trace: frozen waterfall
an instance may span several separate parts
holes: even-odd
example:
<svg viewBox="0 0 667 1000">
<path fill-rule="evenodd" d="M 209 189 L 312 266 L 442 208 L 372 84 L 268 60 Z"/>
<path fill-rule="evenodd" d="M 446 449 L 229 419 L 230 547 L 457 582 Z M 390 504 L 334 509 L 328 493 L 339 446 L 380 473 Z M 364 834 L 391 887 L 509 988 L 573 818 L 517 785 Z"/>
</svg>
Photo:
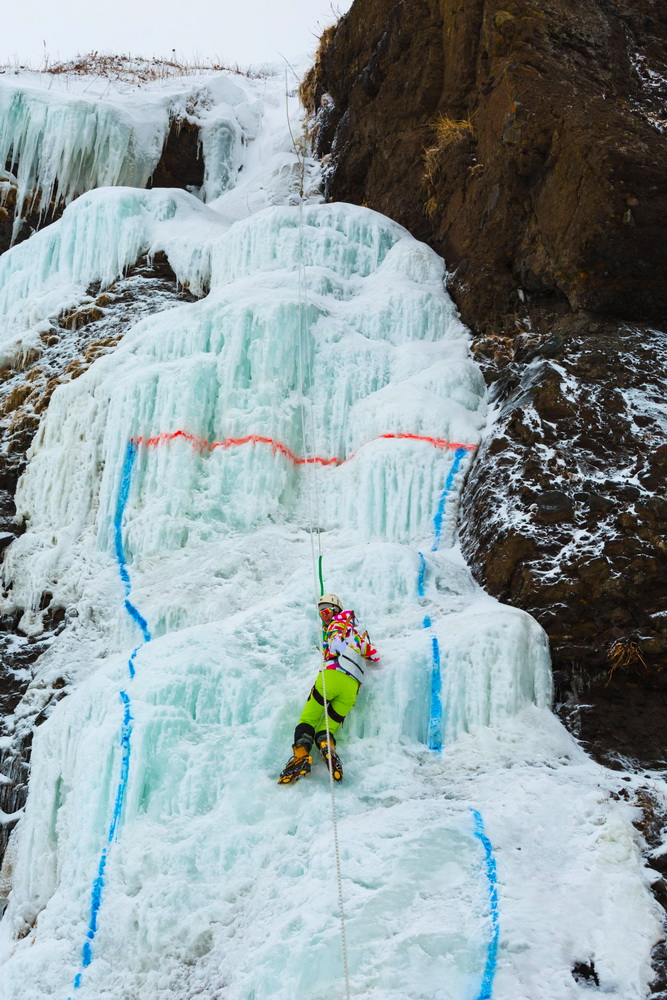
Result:
<svg viewBox="0 0 667 1000">
<path fill-rule="evenodd" d="M 552 694 L 547 639 L 533 618 L 490 599 L 473 580 L 456 543 L 457 500 L 487 420 L 483 379 L 469 353 L 469 337 L 444 289 L 444 264 L 436 254 L 386 217 L 348 204 L 294 203 L 294 173 L 278 81 L 227 83 L 264 126 L 248 138 L 243 185 L 212 171 L 209 206 L 186 192 L 104 188 L 84 194 L 52 225 L 0 259 L 0 350 L 7 358 L 37 341 L 44 321 L 80 298 L 92 282 L 110 283 L 142 254 L 165 253 L 179 280 L 202 297 L 140 320 L 78 379 L 57 388 L 42 422 L 16 500 L 27 530 L 9 549 L 4 564 L 8 606 L 24 608 L 23 628 L 39 631 L 41 594 L 77 615 L 41 661 L 41 677 L 65 676 L 72 690 L 35 734 L 29 801 L 7 852 L 7 909 L 0 925 L 0 1000 L 135 1000 L 295 1000 L 344 996 L 328 777 L 322 765 L 294 788 L 275 783 L 319 661 L 312 540 L 321 542 L 326 588 L 340 594 L 369 630 L 382 655 L 339 739 L 347 780 L 336 792 L 352 996 L 372 1000 L 561 1000 L 589 995 L 570 973 L 571 964 L 594 956 L 604 992 L 621 1000 L 641 1000 L 659 927 L 632 828 L 633 807 L 609 797 L 614 779 L 590 760 L 549 711 Z M 96 137 L 92 137 L 86 186 L 141 183 L 137 175 L 98 178 Z M 223 127 L 210 141 L 228 151 Z"/>
</svg>

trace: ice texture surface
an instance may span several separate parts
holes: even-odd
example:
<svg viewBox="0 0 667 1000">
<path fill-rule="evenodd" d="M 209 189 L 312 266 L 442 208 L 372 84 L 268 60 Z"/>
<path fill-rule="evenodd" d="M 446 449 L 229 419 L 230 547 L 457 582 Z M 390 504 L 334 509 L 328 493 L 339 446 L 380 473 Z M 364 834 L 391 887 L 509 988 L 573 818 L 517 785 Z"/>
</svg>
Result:
<svg viewBox="0 0 667 1000">
<path fill-rule="evenodd" d="M 650 977 L 649 950 L 661 931 L 634 836 L 631 805 L 609 797 L 618 779 L 593 764 L 550 713 L 551 679 L 547 641 L 536 621 L 487 597 L 474 581 L 455 544 L 458 497 L 486 419 L 483 379 L 469 355 L 469 337 L 444 289 L 443 261 L 394 222 L 367 209 L 346 205 L 295 205 L 278 93 L 267 93 L 264 118 L 242 203 L 235 188 L 206 206 L 188 193 L 105 189 L 80 197 L 56 224 L 3 257 L 7 290 L 0 313 L 10 345 L 95 281 L 110 281 L 142 253 L 165 251 L 179 279 L 204 297 L 142 318 L 116 348 L 52 395 L 16 499 L 27 530 L 7 551 L 5 575 L 26 630 L 39 630 L 42 592 L 79 616 L 43 658 L 42 671 L 66 675 L 73 689 L 35 734 L 30 795 L 10 848 L 11 890 L 0 930 L 1 1000 L 41 1000 L 45 997 L 244 1000 L 327 1000 L 344 992 L 328 778 L 322 764 L 294 788 L 275 784 L 319 662 L 313 554 L 321 543 L 325 584 L 355 610 L 382 654 L 338 740 L 347 778 L 336 794 L 352 996 L 372 1000 L 499 1000 L 584 998 L 589 989 L 572 978 L 571 965 L 592 959 L 607 995 L 640 1000 Z M 439 726 L 442 753 L 427 749 L 433 725 Z"/>
<path fill-rule="evenodd" d="M 88 190 L 111 185 L 145 187 L 159 162 L 172 122 L 190 121 L 199 127 L 205 172 L 202 198 L 212 201 L 234 185 L 244 161 L 244 144 L 256 137 L 261 109 L 238 85 L 223 75 L 156 82 L 139 92 L 101 80 L 50 77 L 26 72 L 0 76 L 0 165 L 14 171 L 17 188 L 15 234 L 26 211 L 36 207 L 45 214 L 54 198 L 65 205 Z"/>
</svg>

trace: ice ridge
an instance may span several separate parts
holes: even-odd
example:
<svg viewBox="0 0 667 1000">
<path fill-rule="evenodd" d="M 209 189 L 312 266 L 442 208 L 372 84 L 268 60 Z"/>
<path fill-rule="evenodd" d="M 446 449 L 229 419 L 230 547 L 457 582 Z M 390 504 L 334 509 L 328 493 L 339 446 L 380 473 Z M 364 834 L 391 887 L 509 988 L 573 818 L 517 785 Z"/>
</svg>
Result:
<svg viewBox="0 0 667 1000">
<path fill-rule="evenodd" d="M 204 201 L 215 200 L 234 185 L 244 161 L 246 144 L 256 137 L 261 110 L 256 101 L 248 101 L 243 90 L 223 75 L 158 83 L 137 94 L 127 87 L 120 94 L 109 81 L 99 89 L 89 80 L 67 80 L 67 90 L 55 76 L 49 80 L 49 89 L 44 88 L 45 78 L 35 74 L 22 73 L 0 78 L 0 164 L 7 165 L 16 188 L 14 237 L 27 213 L 37 210 L 42 217 L 57 203 L 63 207 L 90 190 L 112 186 L 145 188 L 157 166 L 172 125 L 177 129 L 184 120 L 199 127 L 205 177 L 199 194 Z"/>
</svg>

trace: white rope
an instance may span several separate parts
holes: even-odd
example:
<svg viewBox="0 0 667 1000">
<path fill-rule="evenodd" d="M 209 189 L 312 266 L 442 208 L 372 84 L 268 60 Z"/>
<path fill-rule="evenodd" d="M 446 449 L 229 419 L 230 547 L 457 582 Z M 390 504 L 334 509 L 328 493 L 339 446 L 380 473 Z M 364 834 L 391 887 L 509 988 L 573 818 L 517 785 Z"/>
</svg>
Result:
<svg viewBox="0 0 667 1000">
<path fill-rule="evenodd" d="M 305 169 L 305 149 L 296 144 L 289 120 L 289 109 L 287 97 L 287 76 L 286 72 L 286 110 L 289 130 L 300 166 L 298 272 L 299 316 L 298 329 L 298 360 L 299 394 L 303 451 L 306 462 L 306 494 L 316 606 L 319 598 L 319 583 L 313 536 L 313 520 L 308 471 L 309 464 L 314 466 L 315 499 L 318 551 L 321 560 L 321 553 L 318 462 L 309 460 L 316 456 L 314 406 L 312 397 L 313 383 L 309 351 L 306 356 L 310 392 L 310 418 L 312 451 L 308 448 L 303 390 L 304 313 L 308 316 L 308 300 L 303 237 L 304 232 L 303 213 Z M 339 913 L 346 1000 L 351 1000 L 342 882 L 342 876 L 333 772 L 333 766 L 330 759 L 328 765 L 332 815 Z M 326 735 L 329 748 L 331 744 L 326 688 L 325 666 L 323 660 L 321 671 Z"/>
<path fill-rule="evenodd" d="M 310 481 L 308 474 L 308 465 L 313 463 L 308 463 L 309 453 L 306 428 L 305 404 L 303 393 L 304 378 L 303 373 L 303 355 L 304 295 L 302 269 L 302 231 L 303 227 L 302 216 L 302 198 L 300 198 L 299 233 L 299 257 L 298 280 L 299 309 L 298 322 L 298 361 L 299 403 L 303 453 L 306 460 L 306 466 L 305 487 L 312 563 L 314 590 L 316 597 L 316 607 L 319 593 L 317 563 L 314 545 L 313 518 Z M 318 531 L 318 548 L 319 546 L 319 529 Z"/>
<path fill-rule="evenodd" d="M 305 150 L 302 154 L 301 181 L 299 208 L 299 255 L 300 275 L 299 288 L 303 287 L 305 316 L 308 316 L 309 306 L 303 243 L 303 192 L 305 168 Z M 313 394 L 314 385 L 310 350 L 306 350 L 306 359 L 308 382 L 310 387 L 309 408 L 311 435 L 311 441 L 314 459 L 316 455 L 315 445 L 316 439 Z M 312 463 L 314 469 L 315 501 L 315 520 L 317 540 L 318 556 L 322 558 L 321 539 L 319 472 L 319 464 L 315 459 Z"/>
<path fill-rule="evenodd" d="M 350 1000 L 350 989 L 345 920 L 342 886 L 342 874 L 339 845 L 337 815 L 335 797 L 335 785 L 333 775 L 333 765 L 330 758 L 328 764 L 332 813 L 332 819 L 334 838 L 334 851 L 335 855 L 339 911 L 346 1000 Z M 321 671 L 324 706 L 325 725 L 328 745 L 331 746 L 331 737 L 330 733 L 326 690 L 325 667 L 323 662 Z"/>
</svg>

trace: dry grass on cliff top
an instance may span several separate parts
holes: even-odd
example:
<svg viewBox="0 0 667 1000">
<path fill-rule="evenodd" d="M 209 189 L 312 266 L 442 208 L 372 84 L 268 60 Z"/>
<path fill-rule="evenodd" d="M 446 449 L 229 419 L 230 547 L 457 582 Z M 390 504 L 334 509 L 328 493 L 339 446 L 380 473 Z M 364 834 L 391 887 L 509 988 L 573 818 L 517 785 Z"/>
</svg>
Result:
<svg viewBox="0 0 667 1000">
<path fill-rule="evenodd" d="M 472 118 L 460 119 L 453 119 L 439 114 L 429 121 L 427 128 L 433 135 L 435 141 L 424 150 L 424 163 L 427 179 L 431 180 L 434 174 L 442 164 L 444 151 L 454 143 L 468 137 L 472 138 L 475 134 L 475 129 Z"/>
<path fill-rule="evenodd" d="M 298 93 L 301 104 L 309 114 L 314 115 L 316 111 L 315 104 L 315 94 L 318 81 L 322 73 L 322 61 L 325 53 L 333 39 L 337 26 L 337 22 L 325 29 L 321 35 L 313 66 L 308 71 L 299 85 Z"/>
<path fill-rule="evenodd" d="M 64 62 L 53 62 L 46 53 L 41 64 L 37 66 L 24 62 L 0 64 L 0 73 L 38 72 L 56 76 L 80 76 L 104 78 L 114 82 L 134 83 L 140 85 L 168 79 L 209 73 L 230 72 L 254 79 L 273 75 L 273 71 L 266 66 L 241 68 L 238 64 L 228 65 L 217 59 L 201 59 L 196 57 L 189 61 L 182 61 L 175 58 L 147 58 L 125 54 L 102 53 L 93 51 Z"/>
<path fill-rule="evenodd" d="M 423 184 L 431 194 L 424 206 L 424 210 L 429 218 L 434 214 L 438 207 L 438 203 L 434 193 L 436 175 L 444 163 L 446 151 L 454 144 L 466 138 L 475 138 L 475 128 L 471 117 L 463 119 L 454 119 L 438 114 L 429 121 L 426 127 L 431 134 L 432 144 L 424 148 L 423 156 L 424 170 L 424 177 Z"/>
</svg>

